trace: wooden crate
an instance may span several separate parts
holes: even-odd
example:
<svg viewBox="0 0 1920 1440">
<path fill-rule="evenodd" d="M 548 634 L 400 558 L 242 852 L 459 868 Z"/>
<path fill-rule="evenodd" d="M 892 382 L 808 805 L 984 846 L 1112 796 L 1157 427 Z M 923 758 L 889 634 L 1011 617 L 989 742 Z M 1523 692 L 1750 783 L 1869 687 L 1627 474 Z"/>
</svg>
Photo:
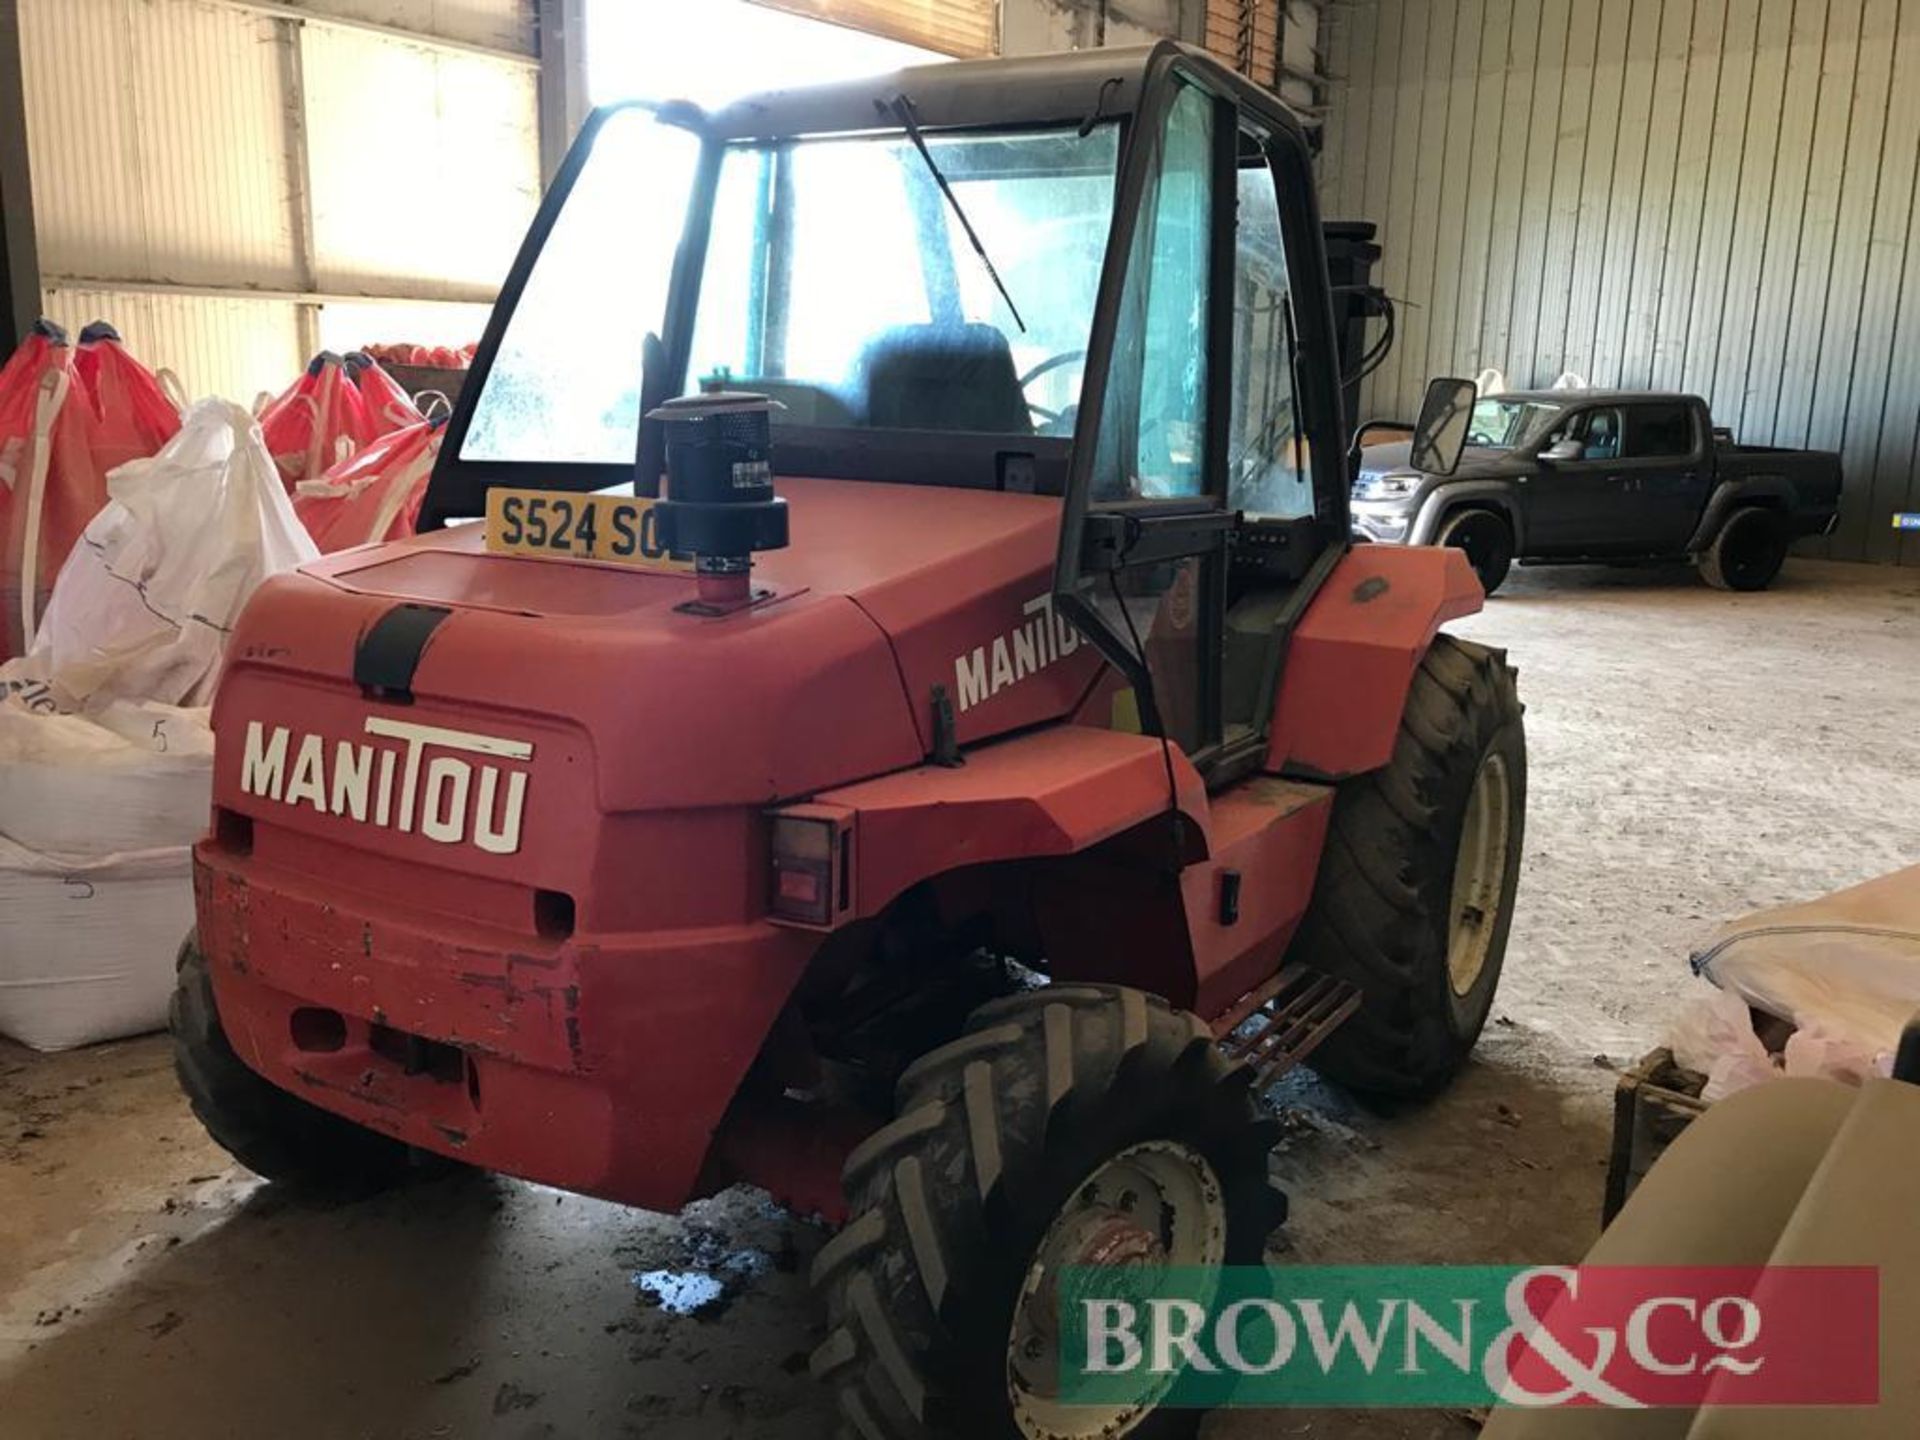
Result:
<svg viewBox="0 0 1920 1440">
<path fill-rule="evenodd" d="M 1615 1096 L 1614 1129 L 1602 1220 L 1610 1223 L 1643 1177 L 1669 1145 L 1709 1104 L 1700 1097 L 1707 1077 L 1677 1065 L 1670 1050 L 1663 1047 L 1653 1051 L 1619 1079 Z"/>
<path fill-rule="evenodd" d="M 457 404 L 469 371 L 464 367 L 421 366 L 383 362 L 383 366 L 399 385 L 418 401 L 419 395 L 429 392 L 438 392 L 446 397 L 450 404 Z"/>
</svg>

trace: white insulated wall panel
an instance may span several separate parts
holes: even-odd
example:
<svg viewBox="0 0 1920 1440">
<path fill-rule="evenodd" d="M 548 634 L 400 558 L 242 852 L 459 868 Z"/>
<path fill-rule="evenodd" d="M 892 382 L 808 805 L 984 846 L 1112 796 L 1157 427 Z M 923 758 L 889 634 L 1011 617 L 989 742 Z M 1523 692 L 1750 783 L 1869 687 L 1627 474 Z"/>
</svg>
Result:
<svg viewBox="0 0 1920 1440">
<path fill-rule="evenodd" d="M 117 326 L 133 353 L 156 367 L 174 370 L 191 400 L 216 395 L 251 406 L 259 390 L 282 387 L 294 380 L 306 358 L 300 351 L 297 306 L 291 302 L 65 288 L 45 292 L 45 313 L 74 333 L 91 320 L 105 319 Z"/>
<path fill-rule="evenodd" d="M 535 74 L 524 67 L 472 55 L 435 50 L 361 32 L 311 25 L 302 34 L 317 280 L 321 289 L 360 291 L 370 282 L 401 281 L 428 293 L 441 281 L 468 290 L 500 284 L 529 223 L 540 192 Z"/>
<path fill-rule="evenodd" d="M 284 295 L 309 289 L 484 298 L 503 278 L 538 195 L 536 70 L 527 63 L 444 49 L 326 23 L 322 15 L 412 30 L 531 56 L 535 49 L 532 0 L 307 0 L 313 23 L 275 19 L 220 0 L 19 0 L 37 227 L 49 316 L 73 327 L 100 317 L 117 323 L 143 359 L 178 371 L 193 394 L 222 393 L 243 401 L 292 379 L 314 339 L 466 340 L 477 336 L 485 311 L 470 305 L 298 306 Z M 317 254 L 311 272 L 300 262 L 300 133 L 307 139 Z M 282 292 L 274 299 L 190 293 L 202 287 Z"/>
<path fill-rule="evenodd" d="M 29 145 L 42 269 L 47 274 L 121 280 L 290 288 L 298 284 L 278 45 L 273 22 L 228 8 L 182 0 L 21 0 L 21 18 Z"/>
<path fill-rule="evenodd" d="M 318 15 L 326 15 L 418 32 L 464 43 L 511 51 L 530 56 L 537 54 L 533 6 L 526 0 L 288 0 Z"/>
</svg>

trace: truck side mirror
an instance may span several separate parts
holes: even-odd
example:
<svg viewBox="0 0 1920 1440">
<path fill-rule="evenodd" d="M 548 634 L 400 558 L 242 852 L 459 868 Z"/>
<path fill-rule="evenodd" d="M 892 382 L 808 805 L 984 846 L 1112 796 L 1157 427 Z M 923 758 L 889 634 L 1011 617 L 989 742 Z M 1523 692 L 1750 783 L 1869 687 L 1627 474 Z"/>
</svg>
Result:
<svg viewBox="0 0 1920 1440">
<path fill-rule="evenodd" d="M 1465 446 L 1473 411 L 1478 399 L 1478 389 L 1473 381 L 1455 378 L 1435 378 L 1429 382 L 1415 429 L 1410 458 L 1413 468 L 1423 472 L 1444 476 L 1452 474 L 1457 468 Z"/>
<path fill-rule="evenodd" d="M 1397 434 L 1410 433 L 1411 427 L 1400 421 L 1376 419 L 1363 422 L 1354 432 L 1347 456 L 1349 483 L 1357 482 L 1361 474 L 1363 463 L 1363 453 L 1370 436 L 1378 430 Z"/>
<path fill-rule="evenodd" d="M 1545 463 L 1560 463 L 1577 462 L 1584 458 L 1584 446 L 1581 441 L 1571 438 L 1562 438 L 1540 452 L 1538 458 Z"/>
</svg>

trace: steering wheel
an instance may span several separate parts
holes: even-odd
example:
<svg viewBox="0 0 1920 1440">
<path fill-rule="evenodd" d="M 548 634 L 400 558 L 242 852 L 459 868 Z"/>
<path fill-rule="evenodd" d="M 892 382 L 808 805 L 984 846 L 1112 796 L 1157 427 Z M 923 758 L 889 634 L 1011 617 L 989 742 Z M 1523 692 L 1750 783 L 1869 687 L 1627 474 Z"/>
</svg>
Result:
<svg viewBox="0 0 1920 1440">
<path fill-rule="evenodd" d="M 1075 362 L 1084 360 L 1087 352 L 1084 348 L 1063 351 L 1043 359 L 1019 377 L 1018 384 L 1023 391 L 1029 388 L 1035 381 L 1054 370 Z M 1028 407 L 1041 421 L 1051 423 L 1061 418 L 1058 413 L 1028 401 Z"/>
</svg>

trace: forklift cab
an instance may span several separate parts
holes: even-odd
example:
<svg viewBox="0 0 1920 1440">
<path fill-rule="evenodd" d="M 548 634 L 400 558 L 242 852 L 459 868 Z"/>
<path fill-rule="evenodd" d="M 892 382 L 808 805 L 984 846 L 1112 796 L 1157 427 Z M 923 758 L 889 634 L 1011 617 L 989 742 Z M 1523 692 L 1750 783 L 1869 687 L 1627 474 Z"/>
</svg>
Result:
<svg viewBox="0 0 1920 1440">
<path fill-rule="evenodd" d="M 705 386 L 772 398 L 777 475 L 1059 496 L 1063 503 L 1052 602 L 1117 669 L 1110 724 L 1167 736 L 1216 787 L 1259 765 L 1287 632 L 1348 543 L 1347 421 L 1309 152 L 1300 125 L 1278 100 L 1203 54 L 1173 44 L 977 66 L 934 66 L 820 90 L 764 96 L 709 114 L 684 104 L 616 106 L 593 115 L 545 203 L 496 309 L 421 511 L 423 530 L 480 514 L 495 483 L 657 495 L 665 457 L 655 407 Z"/>
</svg>

